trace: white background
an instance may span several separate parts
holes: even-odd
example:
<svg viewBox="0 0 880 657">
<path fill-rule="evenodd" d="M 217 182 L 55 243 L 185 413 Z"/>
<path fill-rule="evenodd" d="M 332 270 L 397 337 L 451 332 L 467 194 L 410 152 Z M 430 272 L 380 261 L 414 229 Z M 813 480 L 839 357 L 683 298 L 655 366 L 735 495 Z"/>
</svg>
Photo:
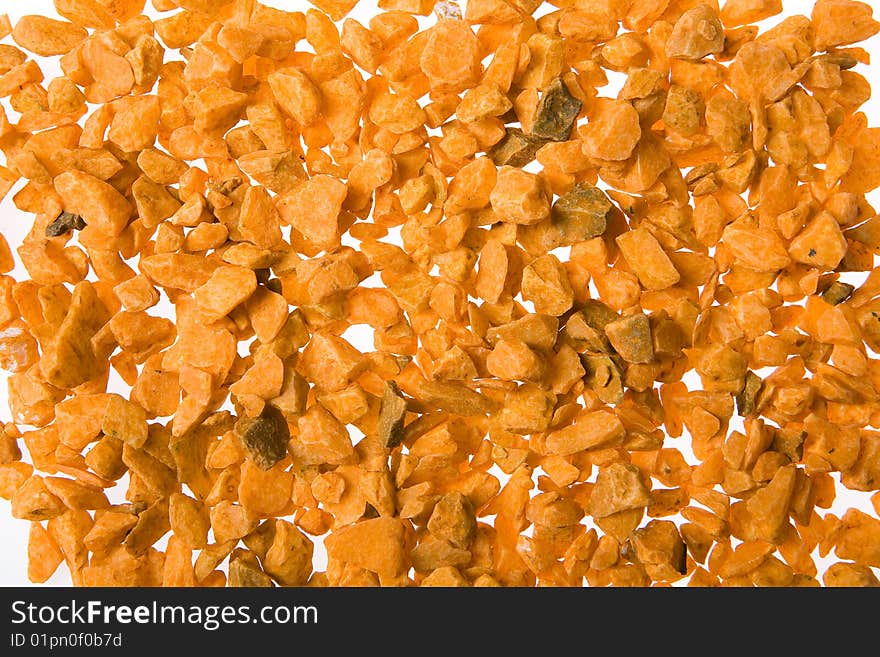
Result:
<svg viewBox="0 0 880 657">
<path fill-rule="evenodd" d="M 27 540 L 29 523 L 11 518 L 9 501 L 0 500 L 0 586 L 31 586 L 27 578 Z M 16 186 L 0 204 L 0 230 L 9 242 L 14 251 L 30 227 L 33 217 L 18 210 L 10 200 L 20 186 Z M 23 14 L 37 14 L 58 18 L 51 0 L 0 0 L 0 14 L 7 13 L 14 24 Z M 840 487 L 836 502 L 830 511 L 840 516 L 847 508 L 857 507 L 873 514 L 867 495 Z M 880 35 L 865 44 L 858 44 L 871 52 L 875 61 L 875 68 L 859 66 L 856 70 L 867 77 L 874 87 L 880 84 Z M 378 11 L 375 0 L 362 0 L 349 15 L 365 23 Z M 810 0 L 783 0 L 786 16 L 799 14 L 810 15 L 814 3 Z M 263 3 L 290 10 L 305 11 L 312 6 L 304 0 L 263 0 Z M 62 73 L 55 59 L 36 58 L 45 74 L 45 84 Z M 11 419 L 6 402 L 6 373 L 0 370 L 0 421 L 7 422 Z M 47 584 L 63 586 L 72 583 L 63 563 Z M 873 99 L 863 107 L 872 125 L 878 125 L 878 101 Z M 601 95 L 614 97 L 623 79 L 620 75 L 610 74 L 611 83 Z M 673 446 L 679 449 L 693 463 L 686 445 L 687 437 L 674 440 Z M 107 491 L 112 501 L 120 501 L 125 488 L 123 484 Z M 318 540 L 316 547 L 316 567 L 322 569 L 324 558 L 323 547 Z M 11 275 L 19 281 L 29 277 L 19 264 Z M 692 389 L 699 386 L 699 379 L 691 371 L 685 380 Z M 775 17 L 761 23 L 762 31 L 779 22 L 782 17 Z M 824 565 L 836 561 L 832 556 L 819 561 L 820 576 Z M 880 207 L 880 196 L 876 194 L 868 196 L 875 208 Z M 1 100 L 12 121 L 15 114 L 9 106 L 7 98 Z M 843 279 L 858 284 L 865 276 L 857 275 Z M 152 11 L 148 0 L 146 13 L 154 18 L 160 15 Z M 541 14 L 554 9 L 546 4 L 540 10 Z M 433 19 L 419 19 L 423 26 L 430 23 Z M 742 427 L 736 427 L 737 416 L 731 423 L 731 430 Z M 351 341 L 360 347 L 355 334 Z M 127 393 L 127 388 L 119 389 L 113 391 Z M 14 43 L 8 36 L 3 43 Z"/>
</svg>

